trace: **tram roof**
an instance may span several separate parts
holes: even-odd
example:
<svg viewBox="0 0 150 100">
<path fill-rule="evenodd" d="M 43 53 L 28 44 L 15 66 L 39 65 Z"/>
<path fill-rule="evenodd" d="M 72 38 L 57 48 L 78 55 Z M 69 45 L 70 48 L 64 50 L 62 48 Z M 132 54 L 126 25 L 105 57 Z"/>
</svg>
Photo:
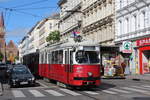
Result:
<svg viewBox="0 0 150 100">
<path fill-rule="evenodd" d="M 99 44 L 93 41 L 88 40 L 90 41 L 88 41 L 87 39 L 86 41 L 78 42 L 71 41 L 63 43 L 64 42 L 61 42 L 50 45 L 42 49 L 41 51 L 44 49 L 44 50 L 47 49 L 59 49 L 62 48 L 60 49 L 65 48 L 78 47 L 81 46 L 98 46 Z"/>
</svg>

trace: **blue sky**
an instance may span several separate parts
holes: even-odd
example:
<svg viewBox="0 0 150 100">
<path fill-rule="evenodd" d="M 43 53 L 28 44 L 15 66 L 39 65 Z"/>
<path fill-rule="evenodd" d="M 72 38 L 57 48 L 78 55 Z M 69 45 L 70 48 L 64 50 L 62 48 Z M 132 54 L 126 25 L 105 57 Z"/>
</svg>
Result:
<svg viewBox="0 0 150 100">
<path fill-rule="evenodd" d="M 58 5 L 57 4 L 59 0 L 0 0 L 0 12 L 3 12 L 5 21 L 6 33 L 6 42 L 13 40 L 17 45 L 23 37 L 24 36 L 25 36 L 28 31 L 39 21 L 44 18 L 51 15 L 51 14 L 55 13 L 59 11 Z"/>
</svg>

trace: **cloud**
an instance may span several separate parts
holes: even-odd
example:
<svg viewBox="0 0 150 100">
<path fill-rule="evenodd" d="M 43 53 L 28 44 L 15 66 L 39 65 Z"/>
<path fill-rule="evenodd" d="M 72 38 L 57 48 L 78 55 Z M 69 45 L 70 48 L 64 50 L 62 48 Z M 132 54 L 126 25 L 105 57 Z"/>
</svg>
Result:
<svg viewBox="0 0 150 100">
<path fill-rule="evenodd" d="M 16 28 L 16 29 L 8 31 L 6 31 L 6 41 L 12 40 L 16 42 L 17 43 L 26 35 L 30 28 Z"/>
</svg>

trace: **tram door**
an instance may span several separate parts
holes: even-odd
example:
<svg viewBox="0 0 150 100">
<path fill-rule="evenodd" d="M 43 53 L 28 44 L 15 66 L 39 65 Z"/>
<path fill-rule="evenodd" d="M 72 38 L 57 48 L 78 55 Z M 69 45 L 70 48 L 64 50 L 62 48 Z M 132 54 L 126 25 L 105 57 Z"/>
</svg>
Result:
<svg viewBox="0 0 150 100">
<path fill-rule="evenodd" d="M 72 71 L 73 71 L 72 64 L 72 58 L 73 60 L 72 55 L 72 50 L 68 49 L 65 51 L 65 66 L 66 64 L 65 68 L 66 76 L 66 81 L 68 85 L 70 83 L 70 79 Z"/>
</svg>

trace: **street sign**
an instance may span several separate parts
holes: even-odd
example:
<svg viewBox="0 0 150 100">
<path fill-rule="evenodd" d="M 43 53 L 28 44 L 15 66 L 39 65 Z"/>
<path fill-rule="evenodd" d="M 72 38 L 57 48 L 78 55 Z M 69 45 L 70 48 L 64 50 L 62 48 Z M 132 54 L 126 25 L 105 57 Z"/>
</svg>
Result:
<svg viewBox="0 0 150 100">
<path fill-rule="evenodd" d="M 130 41 L 123 41 L 122 45 L 120 49 L 121 52 L 126 53 L 132 53 L 132 42 Z"/>
</svg>

